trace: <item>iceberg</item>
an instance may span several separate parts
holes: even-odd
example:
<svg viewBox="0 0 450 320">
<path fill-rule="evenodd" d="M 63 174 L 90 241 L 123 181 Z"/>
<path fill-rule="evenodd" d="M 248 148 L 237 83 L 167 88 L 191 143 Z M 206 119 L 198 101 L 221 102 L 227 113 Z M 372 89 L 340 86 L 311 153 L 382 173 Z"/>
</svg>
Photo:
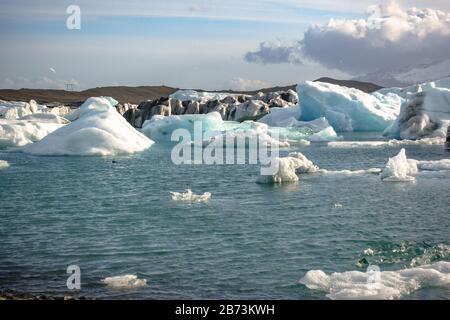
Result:
<svg viewBox="0 0 450 320">
<path fill-rule="evenodd" d="M 219 139 L 224 142 L 225 147 L 227 142 L 233 141 L 233 147 L 235 139 L 259 139 L 259 141 L 267 146 L 288 147 L 290 143 L 278 140 L 273 137 L 277 132 L 265 124 L 252 121 L 245 121 L 241 123 L 232 121 L 224 121 L 218 112 L 211 112 L 206 114 L 200 114 L 161 116 L 154 116 L 149 120 L 145 121 L 142 128 L 142 132 L 153 140 L 163 142 L 169 142 L 174 131 L 178 129 L 184 129 L 188 131 L 192 142 L 195 140 L 194 133 L 201 134 L 201 141 L 194 141 L 200 143 L 206 145 Z M 197 127 L 198 132 L 194 131 Z"/>
<path fill-rule="evenodd" d="M 34 100 L 30 100 L 29 102 L 11 101 L 6 101 L 0 100 L 0 119 L 15 120 L 31 114 L 42 114 L 40 113 L 48 114 L 52 114 L 60 116 L 63 116 L 72 110 L 68 107 L 64 106 L 54 107 L 50 108 L 45 105 L 40 105 Z"/>
<path fill-rule="evenodd" d="M 407 159 L 405 149 L 401 149 L 398 155 L 389 159 L 383 171 L 381 172 L 380 177 L 384 181 L 402 182 L 409 181 L 414 181 L 415 179 L 413 175 L 417 174 L 418 171 L 417 162 L 416 160 Z"/>
<path fill-rule="evenodd" d="M 101 280 L 102 282 L 112 288 L 119 289 L 132 289 L 141 288 L 147 286 L 147 280 L 145 279 L 140 279 L 135 275 L 123 275 L 119 276 L 109 277 Z"/>
<path fill-rule="evenodd" d="M 156 141 L 171 141 L 172 132 L 178 129 L 186 129 L 193 135 L 194 131 L 194 127 L 196 123 L 200 126 L 202 133 L 207 132 L 219 132 L 224 130 L 224 122 L 218 112 L 212 112 L 207 114 L 193 114 L 164 116 L 156 115 L 149 120 L 145 121 L 142 127 L 142 132 L 150 138 Z"/>
<path fill-rule="evenodd" d="M 17 120 L 10 120 L 0 119 L 0 148 L 20 147 L 39 141 L 49 134 L 69 123 L 66 119 L 60 117 L 53 114 L 29 114 Z"/>
<path fill-rule="evenodd" d="M 262 175 L 258 178 L 257 182 L 263 184 L 275 184 L 287 182 L 295 182 L 299 180 L 298 174 L 307 173 L 311 173 L 319 171 L 319 167 L 318 167 L 311 161 L 301 153 L 297 152 L 292 152 L 286 157 L 275 157 L 271 160 L 276 168 L 278 168 L 277 172 L 275 172 L 271 175 Z"/>
<path fill-rule="evenodd" d="M 186 189 L 185 192 L 171 192 L 170 191 L 172 200 L 176 201 L 193 202 L 205 202 L 209 200 L 211 196 L 211 192 L 206 192 L 200 195 L 197 195 L 193 193 L 191 189 Z"/>
<path fill-rule="evenodd" d="M 191 90 L 179 90 L 174 93 L 169 96 L 169 97 L 173 99 L 177 99 L 183 101 L 191 101 L 206 102 L 212 100 L 219 100 L 219 101 L 229 96 L 236 95 L 232 93 L 214 92 L 207 92 Z"/>
<path fill-rule="evenodd" d="M 112 105 L 109 99 L 101 98 L 88 98 L 76 112 L 76 120 L 54 131 L 38 142 L 25 146 L 21 151 L 35 155 L 79 155 L 83 156 L 98 155 L 104 156 L 108 155 L 129 154 L 143 151 L 151 146 L 154 142 L 133 128 L 116 110 Z"/>
<path fill-rule="evenodd" d="M 326 296 L 331 299 L 382 299 L 387 300 L 398 299 L 415 291 L 421 288 L 434 287 L 450 288 L 450 262 L 441 261 L 430 265 L 425 265 L 418 267 L 393 271 L 380 271 L 370 266 L 368 272 L 352 271 L 348 271 L 340 273 L 333 273 L 329 275 L 321 270 L 314 270 L 308 271 L 304 277 L 299 281 L 309 289 L 327 292 Z"/>
<path fill-rule="evenodd" d="M 397 94 L 389 92 L 385 94 L 378 92 L 370 94 L 364 92 L 357 89 L 340 86 L 327 83 L 306 81 L 297 86 L 297 91 L 300 97 L 300 120 L 310 121 L 324 116 L 337 132 L 350 131 L 382 131 L 391 124 L 399 114 L 400 106 L 404 99 Z"/>
<path fill-rule="evenodd" d="M 301 115 L 299 106 L 282 108 L 276 107 L 270 108 L 271 112 L 257 121 L 266 124 L 274 128 L 278 128 L 280 134 L 290 140 L 298 141 L 301 140 L 306 140 L 316 142 L 336 140 L 338 137 L 335 131 L 326 118 L 322 117 L 309 121 L 299 121 L 300 115 Z"/>
<path fill-rule="evenodd" d="M 427 138 L 441 138 L 444 142 L 447 134 L 447 129 L 450 124 L 450 78 L 446 78 L 438 81 L 426 83 L 411 87 L 404 88 L 401 94 L 407 99 L 402 103 L 399 115 L 395 122 L 384 131 L 384 135 L 392 138 L 401 139 L 409 139 L 413 140 Z"/>
<path fill-rule="evenodd" d="M 0 160 L 0 170 L 3 169 L 8 168 L 10 166 L 8 162 L 5 160 Z"/>
</svg>

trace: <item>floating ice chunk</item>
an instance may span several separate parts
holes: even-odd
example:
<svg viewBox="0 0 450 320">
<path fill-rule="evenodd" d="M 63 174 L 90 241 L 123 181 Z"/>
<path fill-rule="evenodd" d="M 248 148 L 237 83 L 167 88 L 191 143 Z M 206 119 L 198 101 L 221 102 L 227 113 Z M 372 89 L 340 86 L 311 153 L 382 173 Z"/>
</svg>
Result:
<svg viewBox="0 0 450 320">
<path fill-rule="evenodd" d="M 275 157 L 271 159 L 273 167 L 279 169 L 271 175 L 261 175 L 256 182 L 266 184 L 273 184 L 287 182 L 295 182 L 299 180 L 297 173 L 310 173 L 317 172 L 319 169 L 313 162 L 306 158 L 303 154 L 298 152 L 289 153 L 288 157 Z"/>
<path fill-rule="evenodd" d="M 334 129 L 339 132 L 346 131 L 382 131 L 392 123 L 396 118 L 399 112 L 401 103 L 404 100 L 395 94 L 384 95 L 380 93 L 372 94 L 368 94 L 360 90 L 326 83 L 307 81 L 297 86 L 297 91 L 300 97 L 300 106 L 301 116 L 300 120 L 310 121 L 321 117 L 325 117 Z"/>
<path fill-rule="evenodd" d="M 403 182 L 408 181 L 415 181 L 414 175 L 418 172 L 417 164 L 417 160 L 413 160 L 407 159 L 405 149 L 401 149 L 398 155 L 389 159 L 384 170 L 381 172 L 380 176 L 383 181 Z"/>
<path fill-rule="evenodd" d="M 31 114 L 21 118 L 20 120 L 8 120 L 0 119 L 0 148 L 16 147 L 20 147 L 40 140 L 52 132 L 64 126 L 67 120 L 51 114 Z"/>
<path fill-rule="evenodd" d="M 112 288 L 119 289 L 130 289 L 141 288 L 147 286 L 147 280 L 145 279 L 140 279 L 135 275 L 123 275 L 119 276 L 109 277 L 101 280 L 102 282 Z"/>
<path fill-rule="evenodd" d="M 288 124 L 291 126 L 281 127 L 270 127 L 269 130 L 273 132 L 276 131 L 280 137 L 288 139 L 288 141 L 297 142 L 302 140 L 306 140 L 312 142 L 318 142 L 334 140 L 338 139 L 337 135 L 333 128 L 331 127 L 326 119 L 322 117 L 311 121 L 296 121 Z"/>
<path fill-rule="evenodd" d="M 363 253 L 363 254 L 371 256 L 374 254 L 374 250 L 370 248 L 368 248 L 364 250 Z"/>
<path fill-rule="evenodd" d="M 0 169 L 4 169 L 9 167 L 10 166 L 8 162 L 5 160 L 0 160 Z"/>
<path fill-rule="evenodd" d="M 195 202 L 205 202 L 209 200 L 211 196 L 211 192 L 206 192 L 200 195 L 197 195 L 193 193 L 191 189 L 186 189 L 185 192 L 171 192 L 170 191 L 172 200 L 176 201 Z"/>
<path fill-rule="evenodd" d="M 80 107 L 78 113 L 78 119 L 71 123 L 62 127 L 48 135 L 43 139 L 33 144 L 24 147 L 24 152 L 36 155 L 80 155 L 84 156 L 97 155 L 107 155 L 130 154 L 142 151 L 150 147 L 154 143 L 152 141 L 136 130 L 121 116 L 106 98 L 89 98 Z"/>
<path fill-rule="evenodd" d="M 395 271 L 379 271 L 373 270 L 366 272 L 354 271 L 350 271 L 339 273 L 333 273 L 329 275 L 320 270 L 314 270 L 308 271 L 304 277 L 299 282 L 312 290 L 319 290 L 327 293 L 327 297 L 331 299 L 398 299 L 420 288 L 433 287 L 439 287 L 450 288 L 450 262 L 441 261 L 430 265 Z"/>
</svg>

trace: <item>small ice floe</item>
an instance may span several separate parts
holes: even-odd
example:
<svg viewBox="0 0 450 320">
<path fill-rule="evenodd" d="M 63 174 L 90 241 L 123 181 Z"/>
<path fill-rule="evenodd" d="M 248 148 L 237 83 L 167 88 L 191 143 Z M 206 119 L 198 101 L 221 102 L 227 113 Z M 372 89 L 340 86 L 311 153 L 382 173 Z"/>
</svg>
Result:
<svg viewBox="0 0 450 320">
<path fill-rule="evenodd" d="M 271 184 L 287 182 L 294 182 L 299 180 L 297 174 L 318 172 L 319 168 L 314 163 L 305 157 L 302 153 L 297 152 L 289 153 L 288 157 L 276 157 L 272 159 L 273 163 L 278 170 L 270 175 L 262 175 L 258 178 L 257 182 Z"/>
<path fill-rule="evenodd" d="M 340 203 L 338 202 L 334 204 L 334 207 L 337 208 L 341 208 L 344 206 Z"/>
<path fill-rule="evenodd" d="M 147 280 L 145 279 L 140 279 L 135 275 L 119 275 L 121 276 L 108 277 L 100 281 L 112 288 L 119 289 L 130 289 L 141 288 L 147 286 Z"/>
<path fill-rule="evenodd" d="M 10 166 L 8 162 L 4 160 L 0 160 L 0 169 L 5 169 L 9 167 Z"/>
<path fill-rule="evenodd" d="M 417 162 L 416 160 L 407 159 L 405 149 L 401 149 L 398 155 L 389 159 L 384 170 L 381 172 L 380 177 L 383 181 L 402 182 L 414 181 L 415 179 L 414 175 L 418 173 Z"/>
<path fill-rule="evenodd" d="M 450 262 L 441 261 L 432 264 L 408 269 L 404 269 L 393 271 L 381 271 L 373 266 L 369 266 L 367 272 L 356 271 L 336 272 L 328 275 L 321 270 L 314 270 L 308 271 L 304 277 L 299 281 L 309 289 L 327 292 L 326 296 L 331 299 L 397 299 L 409 294 L 420 288 L 435 287 L 450 288 Z"/>
<path fill-rule="evenodd" d="M 424 138 L 416 140 L 400 140 L 394 139 L 386 141 L 334 141 L 328 142 L 327 146 L 334 148 L 359 148 L 357 147 L 365 148 L 388 147 L 394 147 L 406 145 L 441 145 L 445 143 L 445 139 L 437 137 L 431 138 Z"/>
<path fill-rule="evenodd" d="M 209 200 L 211 196 L 211 192 L 206 192 L 200 195 L 197 195 L 193 193 L 191 189 L 186 189 L 185 192 L 171 192 L 170 191 L 172 200 L 176 201 L 195 202 L 205 202 Z"/>
<path fill-rule="evenodd" d="M 372 256 L 374 253 L 374 251 L 370 248 L 368 248 L 364 250 L 363 253 L 364 255 L 368 255 Z"/>
<path fill-rule="evenodd" d="M 318 170 L 318 174 L 319 173 L 331 175 L 344 175 L 342 176 L 351 175 L 355 175 L 374 174 L 379 174 L 382 170 L 378 168 L 369 168 L 367 169 L 362 169 L 350 170 L 346 169 L 338 170 L 332 170 L 322 169 Z"/>
</svg>

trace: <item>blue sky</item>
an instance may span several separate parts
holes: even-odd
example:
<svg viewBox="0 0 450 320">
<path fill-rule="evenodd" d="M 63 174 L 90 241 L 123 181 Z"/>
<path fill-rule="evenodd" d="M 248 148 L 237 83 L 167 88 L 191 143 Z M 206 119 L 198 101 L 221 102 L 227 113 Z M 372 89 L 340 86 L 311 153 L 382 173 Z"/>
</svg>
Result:
<svg viewBox="0 0 450 320">
<path fill-rule="evenodd" d="M 4 88 L 37 87 L 60 88 L 67 82 L 75 83 L 77 89 L 110 85 L 167 85 L 185 88 L 221 89 L 267 85 L 285 85 L 322 76 L 349 77 L 346 72 L 330 69 L 312 61 L 302 64 L 279 63 L 275 64 L 251 63 L 243 58 L 247 52 L 257 49 L 261 42 L 277 40 L 287 43 L 299 40 L 310 25 L 326 23 L 330 18 L 353 19 L 363 17 L 370 1 L 341 1 L 321 0 L 311 1 L 293 0 L 279 1 L 275 0 L 225 1 L 213 0 L 181 1 L 177 0 L 159 1 L 134 0 L 130 1 L 106 0 L 97 1 L 29 0 L 1 0 L 0 5 L 0 40 L 2 44 L 0 67 L 0 86 Z M 67 30 L 66 25 L 66 7 L 72 3 L 81 7 L 81 30 Z M 446 9 L 447 5 L 445 1 L 430 0 L 433 7 Z"/>
</svg>

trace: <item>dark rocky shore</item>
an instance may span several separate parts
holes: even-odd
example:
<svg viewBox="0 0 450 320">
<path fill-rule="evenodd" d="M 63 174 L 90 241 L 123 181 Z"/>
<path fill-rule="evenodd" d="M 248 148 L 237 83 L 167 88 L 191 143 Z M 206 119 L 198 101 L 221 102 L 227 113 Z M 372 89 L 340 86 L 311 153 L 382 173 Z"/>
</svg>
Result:
<svg viewBox="0 0 450 320">
<path fill-rule="evenodd" d="M 53 296 L 52 295 L 38 294 L 24 293 L 15 291 L 13 290 L 5 289 L 0 291 L 0 300 L 95 300 L 95 298 L 88 297 L 75 295 Z"/>
</svg>

